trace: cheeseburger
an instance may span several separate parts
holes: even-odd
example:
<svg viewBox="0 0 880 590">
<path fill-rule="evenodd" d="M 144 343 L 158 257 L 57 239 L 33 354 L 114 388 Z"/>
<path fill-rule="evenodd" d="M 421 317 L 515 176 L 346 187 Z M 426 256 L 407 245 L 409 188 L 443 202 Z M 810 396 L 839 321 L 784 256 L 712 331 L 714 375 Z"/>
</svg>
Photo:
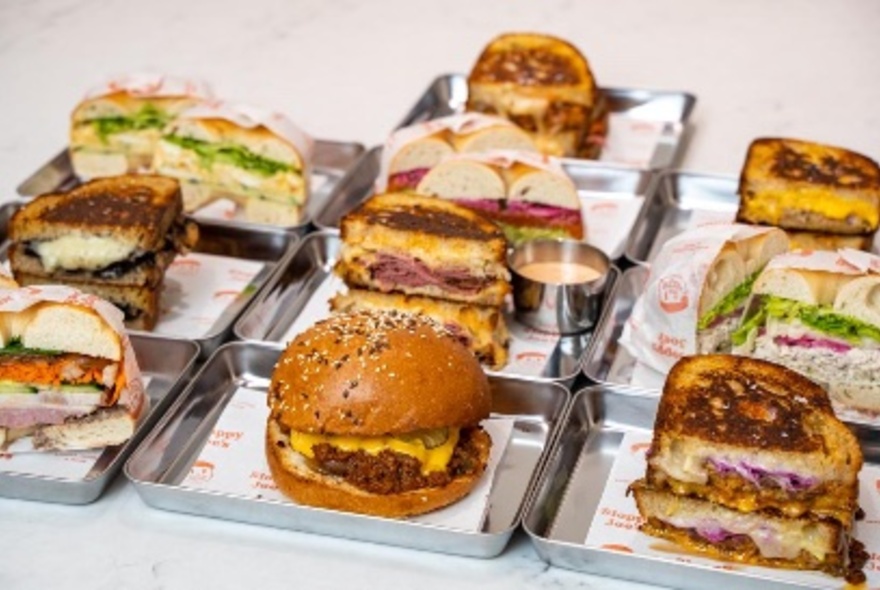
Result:
<svg viewBox="0 0 880 590">
<path fill-rule="evenodd" d="M 432 511 L 461 499 L 476 485 L 488 462 L 491 439 L 478 423 L 490 415 L 491 395 L 488 380 L 473 355 L 440 325 L 425 317 L 391 311 L 337 314 L 297 336 L 283 352 L 273 372 L 268 399 L 270 410 L 267 426 L 266 451 L 271 472 L 280 490 L 300 504 L 389 517 L 403 517 Z"/>
</svg>

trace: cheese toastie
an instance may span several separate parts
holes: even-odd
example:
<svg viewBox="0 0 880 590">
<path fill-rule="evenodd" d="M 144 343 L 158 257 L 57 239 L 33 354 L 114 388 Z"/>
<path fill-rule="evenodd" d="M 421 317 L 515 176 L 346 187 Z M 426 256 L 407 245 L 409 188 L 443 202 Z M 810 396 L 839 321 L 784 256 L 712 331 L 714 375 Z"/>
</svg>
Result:
<svg viewBox="0 0 880 590">
<path fill-rule="evenodd" d="M 585 57 L 571 44 L 552 36 L 532 33 L 512 33 L 502 35 L 492 40 L 479 57 L 468 78 L 468 93 L 467 110 L 505 117 L 531 134 L 540 151 L 551 156 L 597 158 L 607 129 L 607 113 L 604 100 Z"/>
<path fill-rule="evenodd" d="M 855 435 L 835 417 L 828 395 L 821 387 L 791 370 L 769 362 L 730 355 L 702 355 L 682 358 L 668 374 L 658 409 L 645 478 L 633 483 L 630 488 L 644 522 L 642 532 L 672 541 L 698 553 L 731 561 L 782 568 L 819 570 L 858 582 L 867 556 L 861 543 L 851 538 L 858 505 L 858 474 L 864 460 Z"/>
<path fill-rule="evenodd" d="M 465 208 L 443 200 L 403 193 L 387 193 L 372 197 L 342 219 L 341 226 L 342 247 L 335 271 L 350 287 L 425 296 L 478 305 L 500 306 L 510 291 L 510 278 L 506 263 L 507 242 L 501 230 L 493 223 Z"/>
<path fill-rule="evenodd" d="M 742 171 L 739 186 L 740 205 L 737 215 L 737 221 L 778 226 L 785 229 L 840 234 L 873 234 L 880 224 L 880 166 L 868 157 L 845 149 L 794 139 L 762 138 L 756 140 L 750 145 Z"/>
<path fill-rule="evenodd" d="M 157 321 L 159 298 L 165 271 L 176 255 L 193 246 L 198 238 L 198 227 L 183 217 L 181 194 L 176 180 L 151 175 L 130 175 L 93 180 L 68 192 L 42 195 L 21 207 L 11 218 L 8 229 L 10 239 L 9 258 L 14 277 L 21 285 L 66 284 L 108 300 L 124 311 L 128 328 L 151 330 Z"/>
</svg>

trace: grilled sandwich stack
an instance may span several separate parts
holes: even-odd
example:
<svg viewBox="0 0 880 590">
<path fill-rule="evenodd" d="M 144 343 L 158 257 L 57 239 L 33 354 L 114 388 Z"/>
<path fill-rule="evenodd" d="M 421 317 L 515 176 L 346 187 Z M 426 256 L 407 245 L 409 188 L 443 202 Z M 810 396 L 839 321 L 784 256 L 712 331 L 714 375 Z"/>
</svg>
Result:
<svg viewBox="0 0 880 590">
<path fill-rule="evenodd" d="M 341 223 L 342 246 L 335 271 L 346 283 L 348 291 L 333 298 L 330 305 L 334 311 L 393 309 L 432 317 L 454 334 L 487 366 L 498 369 L 507 363 L 508 334 L 502 310 L 505 297 L 510 291 L 509 274 L 506 264 L 507 241 L 499 227 L 474 212 L 444 200 L 408 194 L 387 193 L 374 196 L 344 218 Z"/>
<path fill-rule="evenodd" d="M 728 355 L 685 356 L 669 373 L 659 405 L 646 476 L 630 486 L 643 519 L 642 531 L 712 557 L 771 567 L 820 570 L 856 582 L 867 557 L 862 545 L 852 537 L 854 519 L 858 508 L 858 474 L 864 458 L 854 434 L 835 417 L 828 395 L 820 386 L 792 371 L 765 361 Z"/>
</svg>

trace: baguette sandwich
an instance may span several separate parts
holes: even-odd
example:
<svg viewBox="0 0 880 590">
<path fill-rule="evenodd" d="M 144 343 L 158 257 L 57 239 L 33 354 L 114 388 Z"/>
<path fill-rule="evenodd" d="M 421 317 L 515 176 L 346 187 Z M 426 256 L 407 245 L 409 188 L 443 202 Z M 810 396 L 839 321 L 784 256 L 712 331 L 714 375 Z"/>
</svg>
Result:
<svg viewBox="0 0 880 590">
<path fill-rule="evenodd" d="M 445 157 L 457 153 L 477 153 L 499 149 L 537 152 L 534 142 L 527 133 L 506 119 L 474 113 L 467 113 L 437 119 L 400 129 L 390 136 L 383 151 L 381 179 L 387 178 L 385 185 L 377 187 L 382 191 L 392 192 L 415 189 L 424 175 Z"/>
<path fill-rule="evenodd" d="M 387 193 L 374 196 L 343 218 L 341 225 L 342 248 L 335 270 L 349 287 L 424 296 L 477 305 L 501 306 L 510 290 L 509 275 L 506 264 L 507 241 L 496 225 L 467 209 L 442 200 L 401 193 Z"/>
<path fill-rule="evenodd" d="M 468 78 L 468 93 L 467 110 L 505 117 L 531 134 L 540 152 L 554 156 L 593 158 L 598 157 L 602 139 L 607 131 L 607 113 L 604 101 L 586 59 L 575 47 L 565 41 L 551 36 L 531 33 L 512 33 L 499 36 L 490 42 L 479 57 Z"/>
<path fill-rule="evenodd" d="M 734 352 L 776 362 L 807 376 L 827 388 L 832 399 L 841 406 L 872 412 L 880 412 L 880 258 L 864 253 L 843 250 L 840 254 L 831 252 L 797 252 L 777 259 L 763 271 L 754 283 L 751 303 L 741 325 L 733 335 Z M 872 266 L 859 268 L 859 260 L 867 260 Z"/>
<path fill-rule="evenodd" d="M 289 120 L 277 113 L 268 113 L 249 106 L 224 103 L 207 103 L 187 110 L 165 129 L 155 151 L 152 167 L 156 173 L 180 179 L 186 211 L 192 212 L 218 199 L 231 199 L 243 211 L 245 219 L 252 222 L 286 226 L 299 224 L 309 192 L 312 140 Z"/>
<path fill-rule="evenodd" d="M 737 215 L 737 221 L 778 226 L 785 229 L 851 235 L 873 234 L 880 224 L 880 166 L 868 157 L 845 149 L 795 139 L 762 138 L 756 140 L 750 145 L 739 183 L 740 206 Z"/>
<path fill-rule="evenodd" d="M 82 450 L 121 444 L 132 436 L 139 417 L 145 412 L 148 404 L 132 349 L 121 329 L 121 314 L 106 303 L 85 297 L 73 290 L 58 286 L 46 288 L 46 292 L 53 293 L 53 299 L 40 300 L 32 289 L 0 290 L 0 347 L 0 450 L 20 439 L 30 439 L 33 448 L 40 450 Z"/>
<path fill-rule="evenodd" d="M 868 556 L 862 544 L 852 538 L 859 493 L 858 475 L 864 459 L 854 434 L 836 418 L 827 394 L 821 387 L 798 374 L 773 363 L 729 355 L 703 355 L 682 358 L 669 373 L 660 399 L 645 477 L 630 485 L 643 521 L 641 530 L 711 557 L 750 564 L 793 569 L 820 570 L 855 583 L 864 580 L 863 567 Z"/>
<path fill-rule="evenodd" d="M 14 277 L 22 285 L 65 284 L 108 300 L 123 311 L 129 328 L 151 330 L 158 319 L 159 297 L 166 270 L 177 254 L 193 247 L 198 237 L 198 227 L 183 217 L 179 186 L 176 180 L 152 175 L 130 175 L 93 180 L 68 192 L 43 195 L 22 206 L 11 218 L 8 229 L 10 239 L 9 258 Z"/>
<path fill-rule="evenodd" d="M 121 78 L 93 91 L 76 107 L 71 116 L 70 153 L 73 171 L 82 180 L 149 170 L 155 147 L 164 128 L 183 111 L 210 97 L 210 90 L 201 83 L 164 76 L 136 75 Z"/>
<path fill-rule="evenodd" d="M 583 239 L 585 234 L 580 199 L 575 185 L 562 168 L 526 153 L 502 151 L 494 151 L 481 154 L 462 155 L 446 158 L 427 173 L 415 188 L 418 194 L 438 197 L 449 200 L 475 211 L 499 224 L 510 241 L 514 243 L 540 238 L 562 238 Z"/>
</svg>

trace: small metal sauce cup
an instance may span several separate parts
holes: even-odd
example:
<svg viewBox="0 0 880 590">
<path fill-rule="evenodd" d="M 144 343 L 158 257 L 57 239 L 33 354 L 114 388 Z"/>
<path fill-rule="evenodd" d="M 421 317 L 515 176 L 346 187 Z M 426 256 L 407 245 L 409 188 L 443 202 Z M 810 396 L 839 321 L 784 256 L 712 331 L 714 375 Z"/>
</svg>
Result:
<svg viewBox="0 0 880 590">
<path fill-rule="evenodd" d="M 570 240 L 539 239 L 525 242 L 511 249 L 508 254 L 508 263 L 511 273 L 516 318 L 525 325 L 540 331 L 561 334 L 573 334 L 583 332 L 594 327 L 599 317 L 603 296 L 611 265 L 608 256 L 600 250 L 583 242 Z M 577 283 L 563 283 L 541 282 L 521 275 L 517 270 L 528 264 L 538 262 L 552 262 L 575 263 L 591 267 L 599 273 L 598 277 L 590 281 Z"/>
</svg>

